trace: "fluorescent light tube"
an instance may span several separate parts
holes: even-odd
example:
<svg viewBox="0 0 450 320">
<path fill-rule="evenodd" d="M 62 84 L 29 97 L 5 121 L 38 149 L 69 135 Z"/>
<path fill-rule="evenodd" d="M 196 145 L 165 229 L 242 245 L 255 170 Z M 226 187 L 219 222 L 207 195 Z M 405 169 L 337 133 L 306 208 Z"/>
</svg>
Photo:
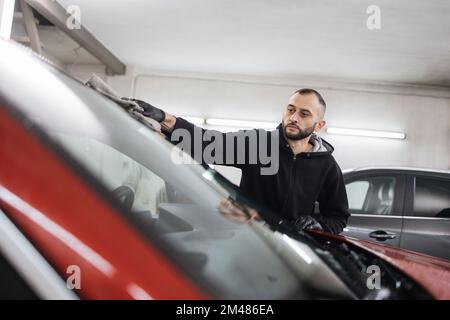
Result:
<svg viewBox="0 0 450 320">
<path fill-rule="evenodd" d="M 204 119 L 200 117 L 184 116 L 179 116 L 179 117 L 184 119 L 196 125 L 203 125 L 205 123 L 205 119 Z"/>
<path fill-rule="evenodd" d="M 357 136 L 371 137 L 384 138 L 397 139 L 401 139 L 401 140 L 406 138 L 406 134 L 399 132 L 380 131 L 370 130 L 352 129 L 344 128 L 339 128 L 329 127 L 331 128 L 327 128 L 326 132 L 330 134 L 346 135 Z"/>
</svg>

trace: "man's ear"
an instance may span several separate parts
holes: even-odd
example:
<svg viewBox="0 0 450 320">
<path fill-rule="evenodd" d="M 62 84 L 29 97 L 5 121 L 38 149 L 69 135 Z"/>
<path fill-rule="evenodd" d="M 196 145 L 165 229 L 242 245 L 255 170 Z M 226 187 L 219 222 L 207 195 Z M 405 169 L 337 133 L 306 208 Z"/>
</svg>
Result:
<svg viewBox="0 0 450 320">
<path fill-rule="evenodd" d="M 316 123 L 315 131 L 319 131 L 326 125 L 326 121 L 324 120 L 322 120 Z"/>
</svg>

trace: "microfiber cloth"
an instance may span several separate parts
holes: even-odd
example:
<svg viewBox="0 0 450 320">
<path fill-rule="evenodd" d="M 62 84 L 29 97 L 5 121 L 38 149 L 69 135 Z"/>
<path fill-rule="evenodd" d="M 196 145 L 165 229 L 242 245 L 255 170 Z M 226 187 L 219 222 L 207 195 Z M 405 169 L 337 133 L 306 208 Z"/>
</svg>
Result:
<svg viewBox="0 0 450 320">
<path fill-rule="evenodd" d="M 96 74 L 92 74 L 92 76 L 86 81 L 85 85 L 95 90 L 104 96 L 113 101 L 130 113 L 133 117 L 153 130 L 161 133 L 161 126 L 158 122 L 153 119 L 146 117 L 142 114 L 143 108 L 139 106 L 136 102 L 128 100 L 121 98 L 119 94 L 113 89 Z"/>
</svg>

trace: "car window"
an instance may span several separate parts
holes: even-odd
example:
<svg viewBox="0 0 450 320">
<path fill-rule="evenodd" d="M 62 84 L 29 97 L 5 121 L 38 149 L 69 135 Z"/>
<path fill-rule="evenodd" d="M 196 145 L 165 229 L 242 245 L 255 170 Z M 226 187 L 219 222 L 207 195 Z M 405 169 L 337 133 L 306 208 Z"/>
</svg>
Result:
<svg viewBox="0 0 450 320">
<path fill-rule="evenodd" d="M 354 213 L 384 215 L 391 215 L 393 206 L 394 196 L 396 181 L 396 177 L 369 177 L 352 181 L 346 184 L 346 188 L 349 204 L 350 211 Z"/>
<path fill-rule="evenodd" d="M 425 217 L 435 217 L 450 218 L 450 181 L 441 180 L 418 177 L 417 176 L 415 185 L 414 208 L 414 215 Z"/>
<path fill-rule="evenodd" d="M 363 210 L 363 206 L 365 201 L 370 184 L 368 181 L 355 181 L 346 185 L 346 189 L 349 203 L 349 209 Z"/>
</svg>

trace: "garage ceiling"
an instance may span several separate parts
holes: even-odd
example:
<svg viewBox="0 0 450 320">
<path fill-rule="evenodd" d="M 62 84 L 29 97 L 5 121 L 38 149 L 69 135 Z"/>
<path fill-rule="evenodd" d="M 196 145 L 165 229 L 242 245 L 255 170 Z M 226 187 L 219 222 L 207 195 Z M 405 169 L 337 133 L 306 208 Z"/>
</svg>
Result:
<svg viewBox="0 0 450 320">
<path fill-rule="evenodd" d="M 308 76 L 369 81 L 391 81 L 405 83 L 450 86 L 450 5 L 448 0 L 425 1 L 421 0 L 374 1 L 349 0 L 336 2 L 332 0 L 313 1 L 285 0 L 123 0 L 58 0 L 64 7 L 75 4 L 81 7 L 81 23 L 126 64 L 145 70 L 159 70 L 273 76 L 279 77 Z M 381 30 L 368 30 L 366 26 L 367 15 L 366 10 L 371 3 L 381 7 Z"/>
</svg>

